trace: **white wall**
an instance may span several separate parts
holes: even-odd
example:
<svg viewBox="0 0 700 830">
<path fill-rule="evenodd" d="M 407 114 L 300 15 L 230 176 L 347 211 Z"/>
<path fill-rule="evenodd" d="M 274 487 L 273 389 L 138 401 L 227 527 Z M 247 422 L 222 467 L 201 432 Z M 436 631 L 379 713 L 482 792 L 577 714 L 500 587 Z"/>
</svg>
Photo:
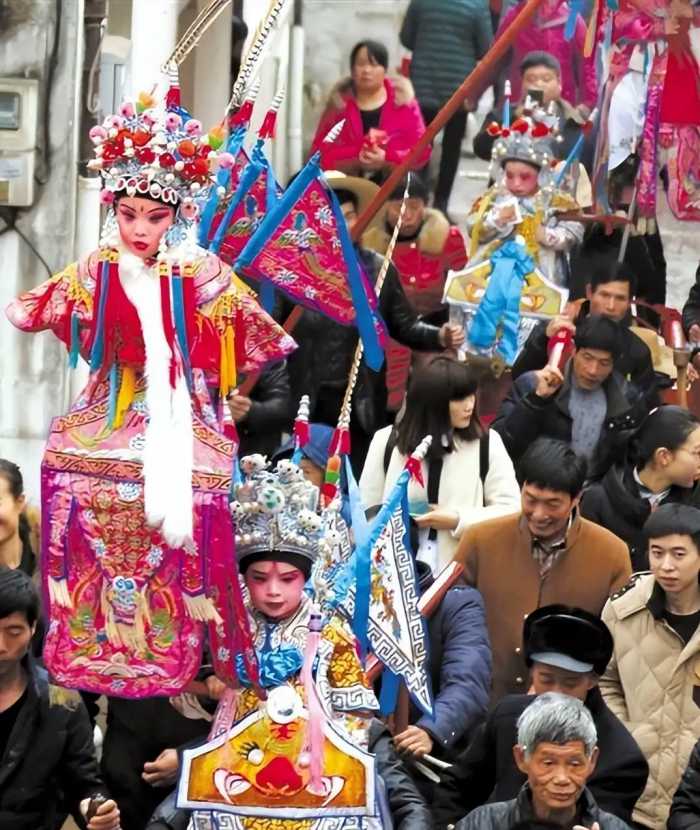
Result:
<svg viewBox="0 0 700 830">
<path fill-rule="evenodd" d="M 51 416 L 61 412 L 67 373 L 65 348 L 50 334 L 31 335 L 18 332 L 2 314 L 0 318 L 0 377 L 2 381 L 0 400 L 0 455 L 21 464 L 30 498 L 38 500 L 40 459 Z M 50 126 L 51 166 L 46 185 L 37 189 L 36 202 L 31 208 L 21 212 L 18 224 L 55 272 L 73 259 L 77 150 L 76 133 L 77 111 L 77 90 L 81 57 L 83 2 L 78 0 L 63 5 L 57 67 L 52 85 Z M 17 3 L 8 5 L 27 11 L 0 31 L 0 76 L 40 78 L 43 99 L 47 56 L 52 47 L 54 4 L 41 2 Z M 15 296 L 48 278 L 45 269 L 14 232 L 0 234 L 0 309 Z M 39 146 L 44 146 L 40 115 Z"/>
</svg>

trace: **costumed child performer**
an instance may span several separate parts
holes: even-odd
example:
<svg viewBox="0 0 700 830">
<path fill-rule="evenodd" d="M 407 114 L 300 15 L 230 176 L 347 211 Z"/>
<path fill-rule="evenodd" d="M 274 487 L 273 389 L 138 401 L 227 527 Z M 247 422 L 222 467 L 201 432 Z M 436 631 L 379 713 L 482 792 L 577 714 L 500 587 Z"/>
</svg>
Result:
<svg viewBox="0 0 700 830">
<path fill-rule="evenodd" d="M 335 614 L 322 621 L 317 571 L 311 581 L 315 588 L 313 598 L 304 591 L 315 563 L 333 560 L 337 546 L 350 544 L 347 529 L 337 512 L 339 502 L 318 513 L 319 492 L 293 461 L 283 460 L 271 471 L 261 455 L 241 459 L 242 481 L 235 486 L 231 508 L 236 526 L 236 545 L 240 572 L 244 579 L 257 666 L 253 678 L 242 655 L 234 661 L 238 687 L 224 691 L 208 745 L 185 752 L 177 804 L 193 810 L 192 826 L 222 826 L 266 830 L 302 827 L 317 830 L 348 827 L 369 829 L 382 827 L 374 806 L 373 757 L 367 752 L 369 723 L 377 702 L 360 665 L 354 636 Z"/>
<path fill-rule="evenodd" d="M 73 367 L 81 354 L 90 364 L 90 380 L 67 414 L 53 419 L 42 465 L 42 569 L 50 622 L 43 655 L 55 682 L 99 693 L 129 697 L 177 694 L 199 669 L 205 622 L 220 618 L 212 598 L 229 587 L 212 585 L 212 563 L 234 558 L 227 498 L 236 443 L 223 434 L 223 403 L 236 384 L 236 372 L 255 371 L 289 353 L 295 344 L 256 303 L 253 295 L 217 257 L 194 244 L 199 206 L 212 187 L 216 168 L 234 164 L 231 154 L 219 152 L 224 138 L 217 129 L 208 133 L 180 107 L 176 78 L 164 101 L 147 94 L 121 104 L 120 111 L 89 131 L 97 155 L 90 165 L 103 175 L 102 203 L 110 208 L 99 248 L 11 303 L 6 311 L 12 323 L 26 332 L 52 330 L 67 346 Z"/>
<path fill-rule="evenodd" d="M 490 134 L 496 136 L 492 156 L 493 178 L 498 168 L 498 181 L 476 200 L 466 221 L 471 243 L 469 268 L 451 275 L 446 286 L 445 300 L 453 306 L 451 317 L 455 318 L 455 307 L 461 310 L 469 351 L 490 356 L 498 354 L 510 365 L 530 329 L 538 319 L 559 313 L 567 300 L 565 256 L 574 244 L 582 240 L 583 228 L 579 222 L 565 218 L 562 214 L 578 211 L 578 204 L 573 197 L 556 186 L 553 169 L 554 159 L 551 142 L 557 138 L 552 117 L 540 109 L 529 109 L 510 126 L 493 123 L 487 128 Z M 527 325 L 522 315 L 532 315 Z"/>
</svg>

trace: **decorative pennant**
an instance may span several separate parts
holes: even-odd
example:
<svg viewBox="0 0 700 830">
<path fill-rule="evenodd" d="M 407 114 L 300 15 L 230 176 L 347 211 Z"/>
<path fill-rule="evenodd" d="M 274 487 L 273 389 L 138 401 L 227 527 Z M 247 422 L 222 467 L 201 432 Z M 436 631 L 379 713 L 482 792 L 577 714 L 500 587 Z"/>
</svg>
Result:
<svg viewBox="0 0 700 830">
<path fill-rule="evenodd" d="M 432 695 L 428 666 L 428 639 L 424 620 L 418 608 L 419 598 L 416 573 L 408 535 L 409 520 L 407 497 L 404 484 L 404 493 L 387 521 L 383 521 L 381 511 L 370 538 L 375 540 L 371 546 L 370 571 L 369 610 L 367 629 L 368 641 L 374 654 L 390 672 L 403 680 L 410 695 L 420 709 L 431 716 L 433 712 Z M 356 583 L 352 583 L 343 604 L 344 611 L 352 618 L 356 617 Z M 351 567 L 356 568 L 360 552 L 356 550 Z"/>
<path fill-rule="evenodd" d="M 238 258 L 234 266 L 237 271 L 261 282 L 268 281 L 300 305 L 320 312 L 341 324 L 357 326 L 364 347 L 366 363 L 376 371 L 382 366 L 383 356 L 380 335 L 383 328 L 376 313 L 376 297 L 360 264 L 337 199 L 321 174 L 317 153 L 293 181 L 273 209 L 268 212 Z"/>
</svg>

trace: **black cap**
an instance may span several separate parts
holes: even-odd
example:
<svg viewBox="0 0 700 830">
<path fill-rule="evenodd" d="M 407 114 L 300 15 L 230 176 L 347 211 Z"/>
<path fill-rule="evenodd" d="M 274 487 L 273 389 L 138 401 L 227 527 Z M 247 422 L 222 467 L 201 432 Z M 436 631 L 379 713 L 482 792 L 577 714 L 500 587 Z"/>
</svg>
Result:
<svg viewBox="0 0 700 830">
<path fill-rule="evenodd" d="M 571 671 L 585 672 L 591 670 L 602 676 L 613 653 L 613 639 L 605 623 L 598 617 L 582 609 L 557 604 L 540 607 L 529 615 L 525 622 L 523 633 L 524 654 L 527 665 L 531 666 L 533 662 L 542 662 Z"/>
</svg>

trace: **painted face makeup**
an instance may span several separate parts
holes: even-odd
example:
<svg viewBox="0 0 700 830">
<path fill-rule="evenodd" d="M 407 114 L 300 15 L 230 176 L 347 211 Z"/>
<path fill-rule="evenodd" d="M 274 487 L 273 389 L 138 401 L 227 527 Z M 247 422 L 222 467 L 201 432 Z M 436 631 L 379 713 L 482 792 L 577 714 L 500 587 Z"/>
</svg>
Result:
<svg viewBox="0 0 700 830">
<path fill-rule="evenodd" d="M 253 606 L 272 620 L 284 619 L 294 614 L 301 604 L 302 594 L 306 580 L 304 573 L 292 565 L 283 562 L 261 561 L 253 564 L 246 570 L 245 579 Z"/>
<path fill-rule="evenodd" d="M 161 238 L 172 224 L 174 219 L 174 208 L 150 199 L 139 197 L 123 197 L 118 200 L 116 211 L 117 221 L 121 238 L 126 247 L 135 255 L 143 259 L 154 257 L 157 253 Z"/>
</svg>

